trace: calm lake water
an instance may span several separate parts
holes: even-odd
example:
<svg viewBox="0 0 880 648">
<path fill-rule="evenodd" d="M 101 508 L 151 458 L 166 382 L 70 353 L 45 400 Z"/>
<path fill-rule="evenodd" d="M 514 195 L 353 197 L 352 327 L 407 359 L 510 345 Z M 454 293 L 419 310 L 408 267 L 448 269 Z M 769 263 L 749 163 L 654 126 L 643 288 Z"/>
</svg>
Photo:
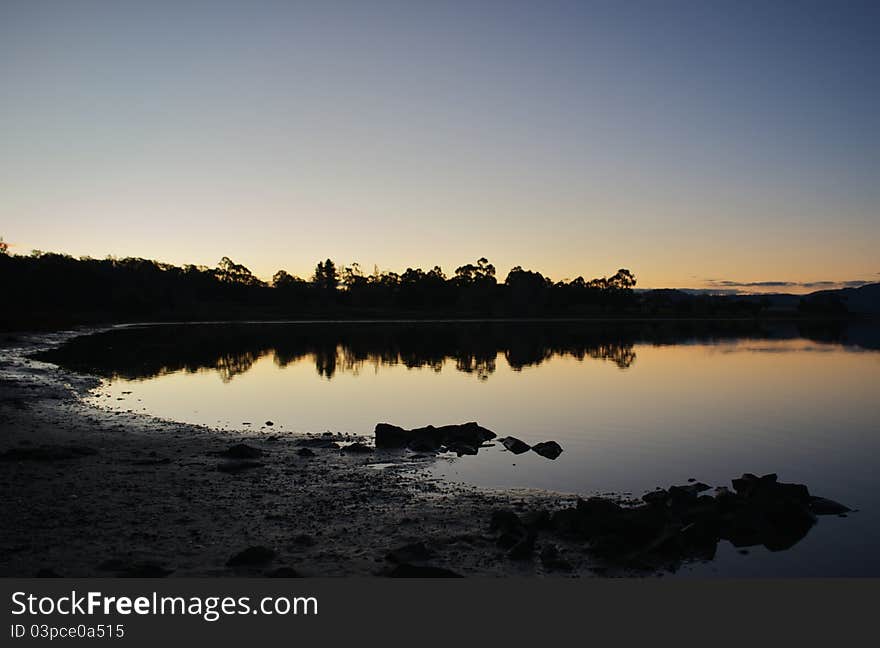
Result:
<svg viewBox="0 0 880 648">
<path fill-rule="evenodd" d="M 759 548 L 744 555 L 722 542 L 716 561 L 684 569 L 684 575 L 880 575 L 880 464 L 880 329 L 870 324 L 728 322 L 724 323 L 363 323 L 215 324 L 127 327 L 75 340 L 49 357 L 60 364 L 107 378 L 92 398 L 102 406 L 232 429 L 258 430 L 264 421 L 274 421 L 273 433 L 340 432 L 370 434 L 378 421 L 408 427 L 475 421 L 503 436 L 513 435 L 529 443 L 555 439 L 565 450 L 554 462 L 530 452 L 514 457 L 498 444 L 473 456 L 439 458 L 427 470 L 428 474 L 490 487 L 538 488 L 583 494 L 609 492 L 638 494 L 692 478 L 722 486 L 743 472 L 778 473 L 781 480 L 807 484 L 814 494 L 838 500 L 859 511 L 845 518 L 824 517 L 795 548 L 775 554 Z"/>
</svg>

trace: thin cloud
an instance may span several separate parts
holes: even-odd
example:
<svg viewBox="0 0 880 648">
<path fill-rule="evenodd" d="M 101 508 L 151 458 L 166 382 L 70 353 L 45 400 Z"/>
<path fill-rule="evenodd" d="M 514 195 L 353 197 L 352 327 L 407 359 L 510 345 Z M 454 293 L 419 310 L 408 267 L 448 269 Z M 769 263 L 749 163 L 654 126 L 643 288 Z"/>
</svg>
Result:
<svg viewBox="0 0 880 648">
<path fill-rule="evenodd" d="M 712 285 L 727 287 L 790 287 L 800 285 L 795 282 L 785 281 L 771 281 L 749 282 L 741 282 L 729 280 L 711 280 L 708 282 Z"/>
<path fill-rule="evenodd" d="M 799 282 L 779 280 L 772 280 L 745 282 L 731 280 L 705 279 L 707 285 L 714 287 L 729 289 L 772 288 L 828 289 L 839 288 L 858 287 L 872 283 L 872 281 L 863 279 L 855 280 L 837 281 L 827 280 L 804 282 Z"/>
</svg>

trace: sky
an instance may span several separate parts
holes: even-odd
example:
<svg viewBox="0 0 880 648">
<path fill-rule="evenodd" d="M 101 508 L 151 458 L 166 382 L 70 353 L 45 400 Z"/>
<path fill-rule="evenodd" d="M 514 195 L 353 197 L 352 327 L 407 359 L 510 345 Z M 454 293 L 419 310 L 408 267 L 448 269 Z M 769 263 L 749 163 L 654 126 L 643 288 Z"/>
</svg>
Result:
<svg viewBox="0 0 880 648">
<path fill-rule="evenodd" d="M 213 266 L 226 254 L 266 279 L 280 268 L 307 278 L 320 258 L 394 271 L 439 265 L 447 272 L 486 255 L 503 276 L 514 265 L 541 271 L 555 280 L 610 275 L 623 266 L 635 272 L 641 287 L 682 287 L 795 292 L 880 278 L 880 3 L 838 0 L 824 2 L 533 1 L 476 2 L 217 0 L 86 1 L 0 0 L 0 234 L 18 255 L 37 249 L 98 258 L 132 256 Z"/>
</svg>

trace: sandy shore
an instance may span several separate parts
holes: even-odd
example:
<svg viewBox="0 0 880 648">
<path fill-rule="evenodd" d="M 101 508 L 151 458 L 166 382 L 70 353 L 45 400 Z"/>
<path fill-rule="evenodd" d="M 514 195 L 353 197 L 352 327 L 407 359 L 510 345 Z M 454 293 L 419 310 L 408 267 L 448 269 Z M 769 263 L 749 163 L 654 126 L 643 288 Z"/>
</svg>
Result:
<svg viewBox="0 0 880 648">
<path fill-rule="evenodd" d="M 17 458 L 0 461 L 0 576 L 60 575 L 65 576 L 159 575 L 182 576 L 260 576 L 275 572 L 308 576 L 388 576 L 400 563 L 447 569 L 464 576 L 587 576 L 595 566 L 582 546 L 554 543 L 572 570 L 549 569 L 538 559 L 512 560 L 488 528 L 492 511 L 502 507 L 517 510 L 570 505 L 573 498 L 550 493 L 488 491 L 423 477 L 416 462 L 400 454 L 347 455 L 337 450 L 314 448 L 315 457 L 299 457 L 295 437 L 240 434 L 134 414 L 106 412 L 83 401 L 89 390 L 100 383 L 97 378 L 75 374 L 27 357 L 78 333 L 6 336 L 0 349 L 0 453 L 15 450 Z M 260 467 L 233 473 L 218 471 L 223 460 L 215 454 L 242 442 L 261 450 Z M 226 566 L 230 558 L 252 546 L 271 549 L 250 564 Z M 396 465 L 379 471 L 366 465 L 388 461 Z"/>
</svg>

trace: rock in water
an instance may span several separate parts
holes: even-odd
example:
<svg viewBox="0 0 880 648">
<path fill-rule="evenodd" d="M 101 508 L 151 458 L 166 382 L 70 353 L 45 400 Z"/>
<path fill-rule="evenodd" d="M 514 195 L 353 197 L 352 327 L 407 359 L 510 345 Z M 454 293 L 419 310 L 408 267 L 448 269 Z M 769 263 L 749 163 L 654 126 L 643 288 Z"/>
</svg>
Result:
<svg viewBox="0 0 880 648">
<path fill-rule="evenodd" d="M 508 436 L 500 439 L 500 441 L 505 448 L 510 452 L 516 455 L 524 453 L 531 449 L 531 446 L 530 446 L 516 437 Z"/>
<path fill-rule="evenodd" d="M 442 426 L 438 427 L 430 426 L 409 430 L 386 423 L 378 423 L 375 428 L 375 443 L 377 448 L 405 448 L 414 444 L 419 447 L 438 448 L 442 445 L 460 444 L 476 448 L 486 441 L 496 438 L 496 434 L 472 421 L 464 424 Z"/>
<path fill-rule="evenodd" d="M 628 502 L 620 503 L 600 496 L 578 501 L 576 506 L 557 510 L 551 516 L 552 533 L 585 541 L 593 554 L 611 563 L 641 569 L 653 569 L 695 560 L 708 560 L 714 558 L 719 540 L 725 540 L 737 547 L 764 546 L 771 551 L 785 550 L 800 541 L 814 525 L 818 514 L 845 514 L 850 508 L 831 500 L 810 496 L 806 485 L 780 482 L 774 473 L 760 477 L 748 473 L 732 481 L 734 490 L 715 488 L 715 496 L 702 493 L 712 488 L 699 482 L 652 491 L 642 496 L 643 504 Z M 499 532 L 498 545 L 510 549 L 525 536 L 515 523 L 519 518 L 510 512 L 493 512 L 491 530 Z M 542 562 L 552 563 L 553 555 L 542 556 Z M 518 554 L 527 558 L 526 544 Z"/>
<path fill-rule="evenodd" d="M 538 454 L 548 459 L 555 460 L 563 451 L 562 447 L 555 441 L 546 441 L 534 445 L 531 449 Z"/>
<path fill-rule="evenodd" d="M 398 426 L 385 423 L 378 423 L 374 429 L 376 447 L 396 448 L 400 447 L 404 447 L 412 440 L 410 431 L 404 429 Z"/>
<path fill-rule="evenodd" d="M 226 565 L 230 567 L 267 564 L 275 558 L 277 552 L 264 546 L 252 546 L 234 555 L 227 561 Z"/>
<path fill-rule="evenodd" d="M 477 447 L 483 443 L 492 439 L 498 436 L 493 432 L 480 426 L 475 422 L 470 422 L 462 424 L 442 426 L 438 428 L 432 428 L 439 432 L 445 442 L 460 442 Z M 413 431 L 419 432 L 420 428 Z"/>
</svg>

